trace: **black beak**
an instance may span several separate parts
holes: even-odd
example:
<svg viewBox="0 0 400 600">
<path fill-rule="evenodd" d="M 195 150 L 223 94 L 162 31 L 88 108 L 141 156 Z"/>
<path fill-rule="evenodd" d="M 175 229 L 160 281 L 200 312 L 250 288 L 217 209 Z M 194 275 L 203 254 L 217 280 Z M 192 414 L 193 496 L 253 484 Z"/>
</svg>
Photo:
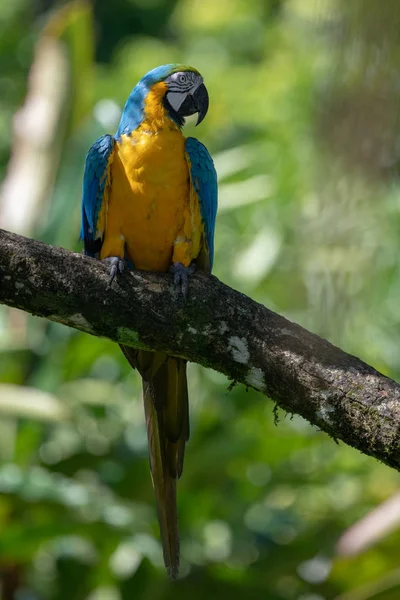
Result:
<svg viewBox="0 0 400 600">
<path fill-rule="evenodd" d="M 195 91 L 192 95 L 188 95 L 178 110 L 178 114 L 182 117 L 190 116 L 198 112 L 198 116 L 196 126 L 203 121 L 207 113 L 209 105 L 209 98 L 207 90 L 203 82 Z"/>
<path fill-rule="evenodd" d="M 209 103 L 209 98 L 207 90 L 203 82 L 194 92 L 193 99 L 197 109 L 198 115 L 196 126 L 202 122 L 206 115 L 208 111 Z"/>
</svg>

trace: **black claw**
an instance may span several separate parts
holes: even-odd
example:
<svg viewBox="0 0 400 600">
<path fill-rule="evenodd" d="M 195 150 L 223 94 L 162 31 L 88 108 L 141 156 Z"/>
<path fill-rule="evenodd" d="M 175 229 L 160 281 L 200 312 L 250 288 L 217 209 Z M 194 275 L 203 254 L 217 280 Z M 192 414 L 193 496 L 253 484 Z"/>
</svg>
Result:
<svg viewBox="0 0 400 600">
<path fill-rule="evenodd" d="M 109 278 L 108 287 L 110 288 L 112 284 L 113 280 L 114 280 L 118 273 L 122 273 L 125 267 L 125 262 L 120 257 L 116 256 L 112 256 L 104 259 L 103 258 L 103 262 L 105 262 L 110 265 Z"/>
<path fill-rule="evenodd" d="M 196 266 L 194 262 L 188 267 L 185 267 L 182 263 L 176 262 L 170 267 L 170 271 L 173 275 L 174 286 L 176 290 L 182 294 L 185 299 L 188 292 L 189 276 L 194 273 Z"/>
</svg>

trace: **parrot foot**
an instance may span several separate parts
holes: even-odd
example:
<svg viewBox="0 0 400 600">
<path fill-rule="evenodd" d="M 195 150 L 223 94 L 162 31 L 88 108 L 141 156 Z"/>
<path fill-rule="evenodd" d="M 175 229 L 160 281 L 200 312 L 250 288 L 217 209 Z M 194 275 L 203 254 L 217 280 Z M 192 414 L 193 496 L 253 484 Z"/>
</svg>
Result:
<svg viewBox="0 0 400 600">
<path fill-rule="evenodd" d="M 121 257 L 115 256 L 111 256 L 106 258 L 101 261 L 109 265 L 110 270 L 109 271 L 109 278 L 108 287 L 110 288 L 112 284 L 113 280 L 114 280 L 118 273 L 122 273 L 125 267 L 125 261 L 120 258 Z"/>
<path fill-rule="evenodd" d="M 170 272 L 173 276 L 174 286 L 176 290 L 182 294 L 184 298 L 186 298 L 188 291 L 189 276 L 193 274 L 196 268 L 195 262 L 192 262 L 190 266 L 186 268 L 181 262 L 174 262 L 170 268 Z"/>
</svg>

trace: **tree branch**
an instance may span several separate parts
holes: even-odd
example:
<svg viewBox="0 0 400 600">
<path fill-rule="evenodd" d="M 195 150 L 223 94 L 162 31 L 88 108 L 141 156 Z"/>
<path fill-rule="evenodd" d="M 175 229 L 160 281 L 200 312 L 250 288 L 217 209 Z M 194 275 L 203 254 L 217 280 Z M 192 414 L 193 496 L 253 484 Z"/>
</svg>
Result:
<svg viewBox="0 0 400 600">
<path fill-rule="evenodd" d="M 0 230 L 0 302 L 101 337 L 135 347 L 164 351 L 217 370 L 236 381 L 252 387 L 268 396 L 289 413 L 297 413 L 330 435 L 400 470 L 400 386 L 361 361 L 223 284 L 214 277 L 199 272 L 191 278 L 189 295 L 186 301 L 174 294 L 169 275 L 140 272 L 125 272 L 109 290 L 107 269 L 104 265 L 87 257 Z"/>
</svg>

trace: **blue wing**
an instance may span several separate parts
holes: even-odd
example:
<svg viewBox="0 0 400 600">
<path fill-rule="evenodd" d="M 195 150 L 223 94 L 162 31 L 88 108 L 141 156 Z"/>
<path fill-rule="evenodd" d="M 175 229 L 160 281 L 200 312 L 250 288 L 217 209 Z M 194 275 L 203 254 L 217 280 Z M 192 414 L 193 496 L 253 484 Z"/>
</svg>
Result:
<svg viewBox="0 0 400 600">
<path fill-rule="evenodd" d="M 81 238 L 84 242 L 84 250 L 85 254 L 93 257 L 100 251 L 103 233 L 99 227 L 98 220 L 105 194 L 110 182 L 109 169 L 113 157 L 114 143 L 114 138 L 110 135 L 104 135 L 97 140 L 90 149 L 86 157 L 84 177 L 83 181 L 82 214 Z"/>
<path fill-rule="evenodd" d="M 210 268 L 212 268 L 214 252 L 214 238 L 215 224 L 218 201 L 217 176 L 212 158 L 204 145 L 196 139 L 190 137 L 187 138 L 185 147 L 187 160 L 189 165 L 191 183 L 196 191 L 199 199 L 201 214 L 203 221 L 208 249 L 210 264 Z"/>
</svg>

